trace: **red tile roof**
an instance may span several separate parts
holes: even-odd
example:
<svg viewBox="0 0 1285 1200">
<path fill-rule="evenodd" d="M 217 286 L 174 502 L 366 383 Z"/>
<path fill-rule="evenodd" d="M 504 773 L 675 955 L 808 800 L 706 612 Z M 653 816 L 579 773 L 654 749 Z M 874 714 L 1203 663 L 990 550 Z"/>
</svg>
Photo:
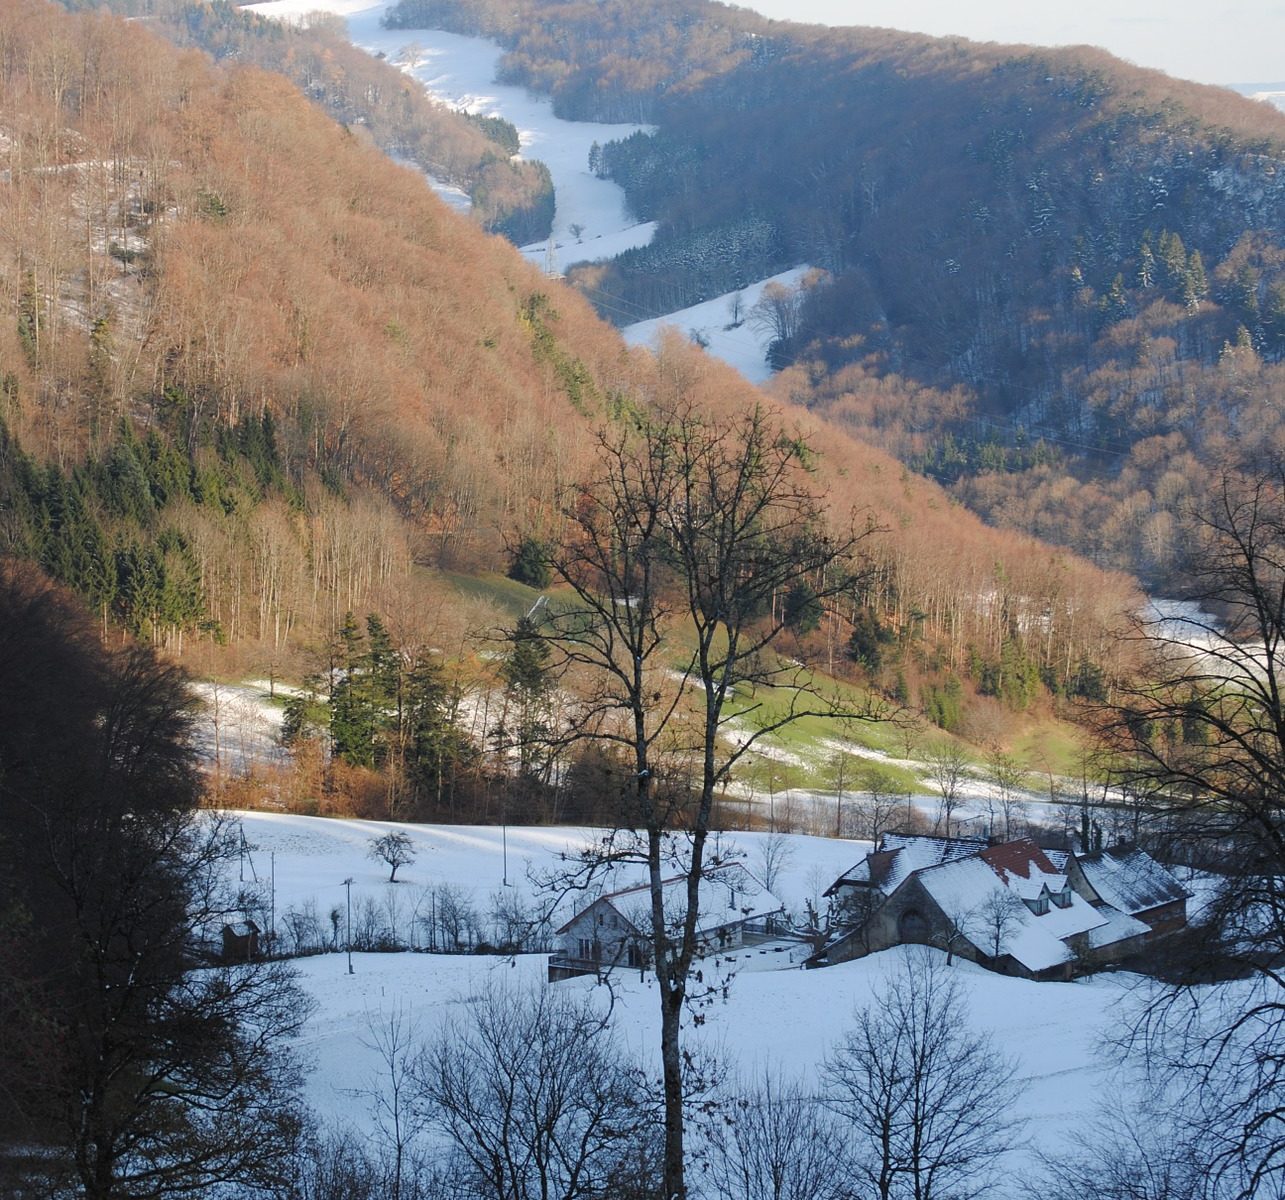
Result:
<svg viewBox="0 0 1285 1200">
<path fill-rule="evenodd" d="M 1059 875 L 1058 870 L 1040 847 L 1030 840 L 1023 838 L 993 846 L 981 851 L 980 856 L 1006 884 L 1010 874 L 1025 879 L 1031 879 L 1033 871 L 1049 875 Z"/>
</svg>

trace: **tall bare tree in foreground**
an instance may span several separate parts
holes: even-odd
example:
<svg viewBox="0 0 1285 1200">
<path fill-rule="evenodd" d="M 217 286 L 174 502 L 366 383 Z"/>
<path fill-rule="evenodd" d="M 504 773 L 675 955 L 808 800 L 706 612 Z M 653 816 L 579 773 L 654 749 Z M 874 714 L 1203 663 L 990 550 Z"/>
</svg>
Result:
<svg viewBox="0 0 1285 1200">
<path fill-rule="evenodd" d="M 851 1181 L 845 1168 L 846 1133 L 839 1120 L 799 1083 L 768 1069 L 758 1078 L 737 1080 L 734 1089 L 719 1106 L 708 1134 L 708 1160 L 704 1181 L 713 1200 L 849 1200 Z"/>
<path fill-rule="evenodd" d="M 447 1173 L 453 1195 L 488 1200 L 570 1200 L 608 1196 L 622 1198 L 648 1194 L 655 1113 L 642 1070 L 622 1054 L 603 1018 L 586 997 L 542 987 L 532 992 L 496 988 L 470 1003 L 467 1015 L 445 1027 L 414 1065 L 419 1111 L 447 1137 L 455 1154 Z"/>
<path fill-rule="evenodd" d="M 1191 949 L 1189 976 L 1160 995 L 1141 1023 L 1139 1041 L 1156 1084 L 1171 1091 L 1189 1129 L 1202 1126 L 1209 1175 L 1230 1195 L 1276 1195 L 1285 1187 L 1285 1065 L 1279 1048 L 1285 1036 L 1285 982 L 1278 965 L 1285 960 L 1285 611 L 1285 463 L 1276 461 L 1252 473 L 1227 473 L 1214 503 L 1194 516 L 1187 610 L 1176 619 L 1147 621 L 1141 632 L 1153 653 L 1150 678 L 1127 689 L 1102 718 L 1117 776 L 1132 795 L 1145 798 L 1145 832 L 1164 849 L 1212 863 L 1225 874 L 1207 925 L 1213 934 Z M 1214 990 L 1186 986 L 1230 974 L 1248 974 L 1252 981 Z"/>
<path fill-rule="evenodd" d="M 665 1197 L 670 1200 L 687 1195 L 684 1168 L 684 1084 L 680 1029 L 698 942 L 699 890 L 708 867 L 706 846 L 715 794 L 759 738 L 807 715 L 875 716 L 845 709 L 836 698 L 822 695 L 801 666 L 778 658 L 771 647 L 786 625 L 780 598 L 795 581 L 806 580 L 821 602 L 852 586 L 855 554 L 871 530 L 834 532 L 809 473 L 812 450 L 761 408 L 722 420 L 681 405 L 664 411 L 632 411 L 598 437 L 596 472 L 570 496 L 562 539 L 550 554 L 550 568 L 571 587 L 575 600 L 552 611 L 545 630 L 566 665 L 583 673 L 588 690 L 577 728 L 619 752 L 627 780 L 616 834 L 589 856 L 588 869 L 623 860 L 645 863 L 650 887 L 651 942 L 660 995 L 665 1111 Z M 684 906 L 678 925 L 665 910 L 662 882 L 676 872 L 686 876 Z M 676 829 L 686 836 L 680 855 L 673 857 Z"/>
</svg>

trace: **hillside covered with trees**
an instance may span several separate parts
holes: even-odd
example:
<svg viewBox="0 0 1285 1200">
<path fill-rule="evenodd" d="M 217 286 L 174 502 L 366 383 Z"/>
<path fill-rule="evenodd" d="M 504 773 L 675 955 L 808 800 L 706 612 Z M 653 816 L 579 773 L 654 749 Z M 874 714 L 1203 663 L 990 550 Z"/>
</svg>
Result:
<svg viewBox="0 0 1285 1200">
<path fill-rule="evenodd" d="M 762 400 L 736 375 L 677 338 L 654 353 L 629 350 L 574 292 L 541 276 L 507 245 L 446 208 L 418 177 L 327 117 L 280 77 L 173 49 L 140 27 L 98 14 L 69 16 L 34 0 L 4 9 L 0 280 L 7 314 L 0 322 L 0 550 L 35 561 L 85 599 L 106 634 L 119 629 L 182 654 L 302 675 L 352 613 L 380 613 L 400 646 L 445 646 L 462 671 L 494 670 L 463 634 L 503 623 L 460 602 L 443 572 L 513 574 L 539 586 L 518 552 L 558 538 L 569 490 L 586 477 L 595 433 L 648 406 L 680 404 L 730 414 Z M 1107 687 L 1112 672 L 1111 629 L 1136 600 L 1130 583 L 1027 538 L 988 530 L 928 482 L 787 404 L 778 419 L 796 431 L 834 520 L 876 527 L 862 587 L 813 605 L 800 593 L 789 652 L 930 710 L 941 725 L 959 727 L 961 697 L 979 690 L 1012 710 Z"/>
<path fill-rule="evenodd" d="M 519 132 L 505 120 L 458 112 L 432 99 L 394 64 L 361 51 L 348 39 L 342 22 L 319 12 L 298 24 L 272 20 L 233 6 L 228 0 L 113 0 L 106 4 L 62 0 L 71 11 L 106 10 L 148 23 L 148 28 L 180 46 L 200 49 L 217 60 L 281 72 L 337 121 L 374 142 L 393 157 L 418 166 L 436 180 L 461 188 L 472 200 L 472 215 L 488 231 L 498 233 L 520 245 L 549 236 L 554 202 L 551 178 L 543 162 L 518 160 Z"/>
<path fill-rule="evenodd" d="M 622 184 L 638 217 L 661 222 L 653 244 L 571 275 L 605 313 L 650 316 L 691 304 L 805 262 L 826 272 L 779 330 L 773 352 L 786 394 L 941 481 L 989 520 L 1073 546 L 1104 564 L 1138 571 L 1155 586 L 1173 586 L 1189 529 L 1181 512 L 1200 499 L 1201 481 L 1225 455 L 1269 452 L 1281 438 L 1277 413 L 1285 348 L 1285 119 L 1269 106 L 1130 66 L 1094 49 L 1038 50 L 866 29 L 818 29 L 767 20 L 747 11 L 691 0 L 648 6 L 402 0 L 389 21 L 483 32 L 506 45 L 505 76 L 551 94 L 564 116 L 650 120 L 658 129 L 601 147 L 591 167 Z"/>
</svg>

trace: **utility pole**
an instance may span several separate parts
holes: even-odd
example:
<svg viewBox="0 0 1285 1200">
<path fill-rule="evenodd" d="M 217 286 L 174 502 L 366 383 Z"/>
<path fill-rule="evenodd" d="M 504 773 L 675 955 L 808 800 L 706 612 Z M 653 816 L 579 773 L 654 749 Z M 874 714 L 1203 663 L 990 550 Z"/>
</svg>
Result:
<svg viewBox="0 0 1285 1200">
<path fill-rule="evenodd" d="M 354 880 L 350 877 L 343 881 L 347 891 L 347 930 L 346 934 L 348 973 L 353 974 L 351 938 L 351 886 Z"/>
</svg>

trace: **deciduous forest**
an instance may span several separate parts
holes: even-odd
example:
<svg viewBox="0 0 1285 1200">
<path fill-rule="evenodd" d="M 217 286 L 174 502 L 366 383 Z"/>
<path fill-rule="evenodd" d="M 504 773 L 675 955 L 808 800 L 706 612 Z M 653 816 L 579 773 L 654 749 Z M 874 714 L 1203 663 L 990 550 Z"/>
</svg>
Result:
<svg viewBox="0 0 1285 1200">
<path fill-rule="evenodd" d="M 335 124 L 280 77 L 171 48 L 143 29 L 97 13 L 69 16 L 32 1 L 3 12 L 4 168 L 1 275 L 10 316 L 0 327 L 2 547 L 36 561 L 83 596 L 103 624 L 178 651 L 263 665 L 284 662 L 331 637 L 348 611 L 402 615 L 419 640 L 467 622 L 440 571 L 509 571 L 513 546 L 554 538 L 561 496 L 585 472 L 593 429 L 622 418 L 633 404 L 676 401 L 728 412 L 753 400 L 753 390 L 678 338 L 654 354 L 628 350 L 573 291 L 540 276 L 506 246 L 445 209 L 413 172 L 394 166 L 367 140 Z M 884 455 L 830 430 L 786 401 L 781 418 L 823 449 L 813 464 L 839 522 L 855 519 L 885 531 L 870 542 L 874 568 L 859 591 L 831 598 L 795 635 L 795 650 L 822 667 L 872 679 L 905 699 L 966 683 L 1019 706 L 1088 688 L 1110 672 L 1109 630 L 1133 601 L 1131 584 L 1027 538 L 988 530 L 942 492 Z M 1018 663 L 1034 685 L 1008 689 L 1006 664 Z"/>
<path fill-rule="evenodd" d="M 1174 587 L 1204 483 L 1225 462 L 1275 452 L 1285 350 L 1285 118 L 1269 106 L 1130 66 L 1092 48 L 1053 50 L 975 44 L 874 29 L 821 29 L 768 21 L 750 12 L 683 0 L 646 7 L 533 3 L 523 6 L 403 0 L 389 20 L 482 31 L 506 45 L 505 75 L 551 95 L 565 115 L 654 121 L 658 129 L 600 147 L 592 168 L 622 184 L 638 217 L 661 223 L 654 242 L 611 263 L 572 270 L 572 278 L 613 320 L 673 310 L 805 262 L 825 271 L 824 282 L 808 290 L 796 325 L 774 345 L 781 394 L 938 480 L 988 521 L 1073 547 L 1103 565 L 1137 572 L 1155 588 Z"/>
</svg>

